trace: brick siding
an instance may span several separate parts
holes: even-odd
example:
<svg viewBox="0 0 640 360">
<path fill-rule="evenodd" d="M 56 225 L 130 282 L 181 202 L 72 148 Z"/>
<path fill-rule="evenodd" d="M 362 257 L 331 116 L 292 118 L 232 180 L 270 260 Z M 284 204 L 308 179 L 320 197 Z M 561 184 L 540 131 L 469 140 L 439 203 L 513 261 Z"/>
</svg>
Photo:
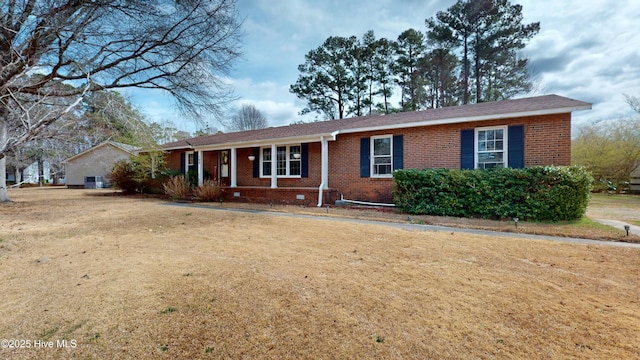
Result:
<svg viewBox="0 0 640 360">
<path fill-rule="evenodd" d="M 481 127 L 510 125 L 524 125 L 525 146 L 524 151 L 524 166 L 545 165 L 570 165 L 571 153 L 571 114 L 560 114 L 478 122 L 418 127 L 393 130 L 338 135 L 337 141 L 329 141 L 329 187 L 331 191 L 327 192 L 326 199 L 332 203 L 342 195 L 347 199 L 364 201 L 392 203 L 393 178 L 360 178 L 360 138 L 380 135 L 404 135 L 404 168 L 443 168 L 460 169 L 460 160 L 461 130 Z M 278 178 L 278 189 L 269 189 L 271 182 L 270 178 L 253 178 L 253 164 L 247 157 L 254 154 L 252 148 L 237 149 L 237 186 L 242 187 L 257 187 L 253 191 L 246 188 L 228 189 L 225 198 L 230 201 L 238 200 L 310 205 L 317 201 L 317 189 L 321 181 L 321 146 L 319 142 L 309 143 L 309 178 Z M 203 165 L 207 171 L 212 172 L 214 163 L 217 164 L 217 152 L 205 152 Z M 180 165 L 179 152 L 171 152 L 167 159 L 168 167 L 178 169 Z M 296 195 L 305 194 L 305 201 L 296 200 Z M 240 191 L 241 197 L 233 197 L 234 191 Z"/>
</svg>

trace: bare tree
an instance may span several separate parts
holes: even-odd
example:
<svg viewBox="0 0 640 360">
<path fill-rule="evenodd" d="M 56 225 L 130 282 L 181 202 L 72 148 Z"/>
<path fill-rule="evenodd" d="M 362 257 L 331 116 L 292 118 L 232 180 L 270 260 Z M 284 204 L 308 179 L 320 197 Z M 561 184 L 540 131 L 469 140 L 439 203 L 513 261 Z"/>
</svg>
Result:
<svg viewBox="0 0 640 360">
<path fill-rule="evenodd" d="M 231 123 L 229 127 L 231 131 L 237 131 L 252 130 L 266 128 L 268 125 L 267 120 L 257 108 L 253 105 L 249 105 L 245 104 L 238 111 L 231 119 Z"/>
<path fill-rule="evenodd" d="M 133 87 L 147 89 L 160 89 L 172 95 L 178 108 L 186 115 L 197 118 L 205 114 L 222 116 L 222 105 L 234 98 L 223 79 L 239 54 L 241 34 L 235 0 L 184 0 L 180 1 L 116 0 L 3 0 L 0 15 L 0 202 L 9 200 L 6 190 L 6 153 L 38 137 L 46 137 L 49 126 L 72 112 L 86 94 L 98 90 Z"/>
<path fill-rule="evenodd" d="M 625 97 L 627 102 L 632 109 L 636 112 L 640 114 L 640 98 L 635 96 L 624 94 Z"/>
</svg>

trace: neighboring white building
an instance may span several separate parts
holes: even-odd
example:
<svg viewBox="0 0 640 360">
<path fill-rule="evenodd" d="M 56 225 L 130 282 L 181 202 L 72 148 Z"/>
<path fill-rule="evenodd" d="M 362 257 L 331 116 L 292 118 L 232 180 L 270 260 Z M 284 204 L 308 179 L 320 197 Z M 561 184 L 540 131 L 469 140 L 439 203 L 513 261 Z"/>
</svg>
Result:
<svg viewBox="0 0 640 360">
<path fill-rule="evenodd" d="M 631 175 L 629 192 L 633 193 L 640 193 L 640 165 L 638 165 L 635 170 Z"/>
<path fill-rule="evenodd" d="M 139 148 L 134 146 L 111 141 L 106 141 L 87 150 L 69 158 L 63 161 L 65 167 L 66 181 L 67 187 L 74 188 L 98 188 L 109 187 L 108 176 L 110 174 L 115 163 L 120 160 L 128 160 L 131 156 L 136 155 Z"/>
<path fill-rule="evenodd" d="M 38 167 L 38 163 L 34 162 L 23 170 L 23 175 L 22 182 L 24 183 L 35 184 L 39 183 Z M 52 181 L 51 175 L 50 166 L 49 162 L 45 160 L 43 163 L 43 175 L 45 183 L 51 183 Z"/>
</svg>

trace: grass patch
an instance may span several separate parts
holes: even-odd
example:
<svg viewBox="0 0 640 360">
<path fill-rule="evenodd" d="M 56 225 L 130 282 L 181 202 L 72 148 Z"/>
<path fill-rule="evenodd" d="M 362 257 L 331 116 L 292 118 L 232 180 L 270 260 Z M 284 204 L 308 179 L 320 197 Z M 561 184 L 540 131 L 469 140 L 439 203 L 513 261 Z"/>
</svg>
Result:
<svg viewBox="0 0 640 360">
<path fill-rule="evenodd" d="M 636 195 L 611 194 L 597 193 L 591 196 L 590 205 L 603 206 L 627 207 L 634 208 L 640 208 L 640 196 Z"/>
<path fill-rule="evenodd" d="M 565 224 L 559 224 L 556 226 L 563 226 L 565 225 L 585 230 L 599 230 L 608 231 L 613 229 L 612 227 L 604 224 L 599 223 L 590 219 L 586 217 L 581 218 L 581 219 L 569 222 Z"/>
<path fill-rule="evenodd" d="M 178 308 L 172 307 L 174 306 L 170 306 L 165 309 L 160 311 L 160 314 L 163 314 L 172 313 L 178 310 L 176 309 Z"/>
<path fill-rule="evenodd" d="M 58 332 L 59 328 L 59 326 L 54 327 L 49 329 L 47 329 L 40 333 L 40 336 L 42 340 L 49 340 Z"/>
<path fill-rule="evenodd" d="M 85 341 L 70 352 L 74 358 L 146 358 L 151 357 L 196 358 L 411 358 L 434 359 L 453 358 L 591 358 L 632 359 L 639 355 L 640 311 L 640 248 L 529 240 L 502 234 L 478 235 L 452 231 L 404 230 L 387 226 L 303 217 L 274 216 L 263 212 L 245 213 L 160 205 L 161 200 L 108 196 L 85 196 L 83 190 L 40 190 L 14 189 L 12 193 L 16 206 L 0 207 L 0 228 L 7 243 L 19 242 L 10 255 L 1 259 L 3 272 L 0 338 L 65 340 L 64 332 L 88 318 L 87 324 L 69 336 Z M 600 232 L 599 225 L 583 220 L 565 224 L 521 223 L 518 231 L 567 231 Z M 381 211 L 330 209 L 330 215 L 407 223 L 407 215 Z M 477 222 L 473 219 L 419 218 L 425 222 L 450 221 L 458 225 L 515 229 L 512 221 Z M 16 353 L 17 358 L 65 356 L 67 350 L 59 353 Z M 326 209 L 277 206 L 281 210 L 328 214 Z M 88 270 L 97 275 L 79 285 L 76 279 Z M 88 207 L 108 209 L 109 217 L 85 211 Z M 29 261 L 45 256 L 54 260 L 37 266 Z M 20 206 L 20 223 L 15 222 L 15 207 Z M 162 234 L 147 231 L 162 227 Z M 187 210 L 193 214 L 188 220 L 183 217 Z"/>
</svg>

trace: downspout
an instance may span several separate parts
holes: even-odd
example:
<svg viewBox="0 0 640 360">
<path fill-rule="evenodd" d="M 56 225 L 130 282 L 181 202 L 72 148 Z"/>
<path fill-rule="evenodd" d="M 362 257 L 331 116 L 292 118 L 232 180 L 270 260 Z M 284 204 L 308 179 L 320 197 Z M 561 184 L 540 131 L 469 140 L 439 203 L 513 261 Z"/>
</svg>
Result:
<svg viewBox="0 0 640 360">
<path fill-rule="evenodd" d="M 319 187 L 318 203 L 316 207 L 322 207 L 323 203 L 322 194 L 323 196 L 323 191 L 328 185 L 328 140 L 322 135 L 320 139 L 321 143 L 321 183 Z"/>
<path fill-rule="evenodd" d="M 321 183 L 319 187 L 319 189 L 318 202 L 317 207 L 322 207 L 323 205 L 323 193 L 324 183 Z"/>
</svg>

